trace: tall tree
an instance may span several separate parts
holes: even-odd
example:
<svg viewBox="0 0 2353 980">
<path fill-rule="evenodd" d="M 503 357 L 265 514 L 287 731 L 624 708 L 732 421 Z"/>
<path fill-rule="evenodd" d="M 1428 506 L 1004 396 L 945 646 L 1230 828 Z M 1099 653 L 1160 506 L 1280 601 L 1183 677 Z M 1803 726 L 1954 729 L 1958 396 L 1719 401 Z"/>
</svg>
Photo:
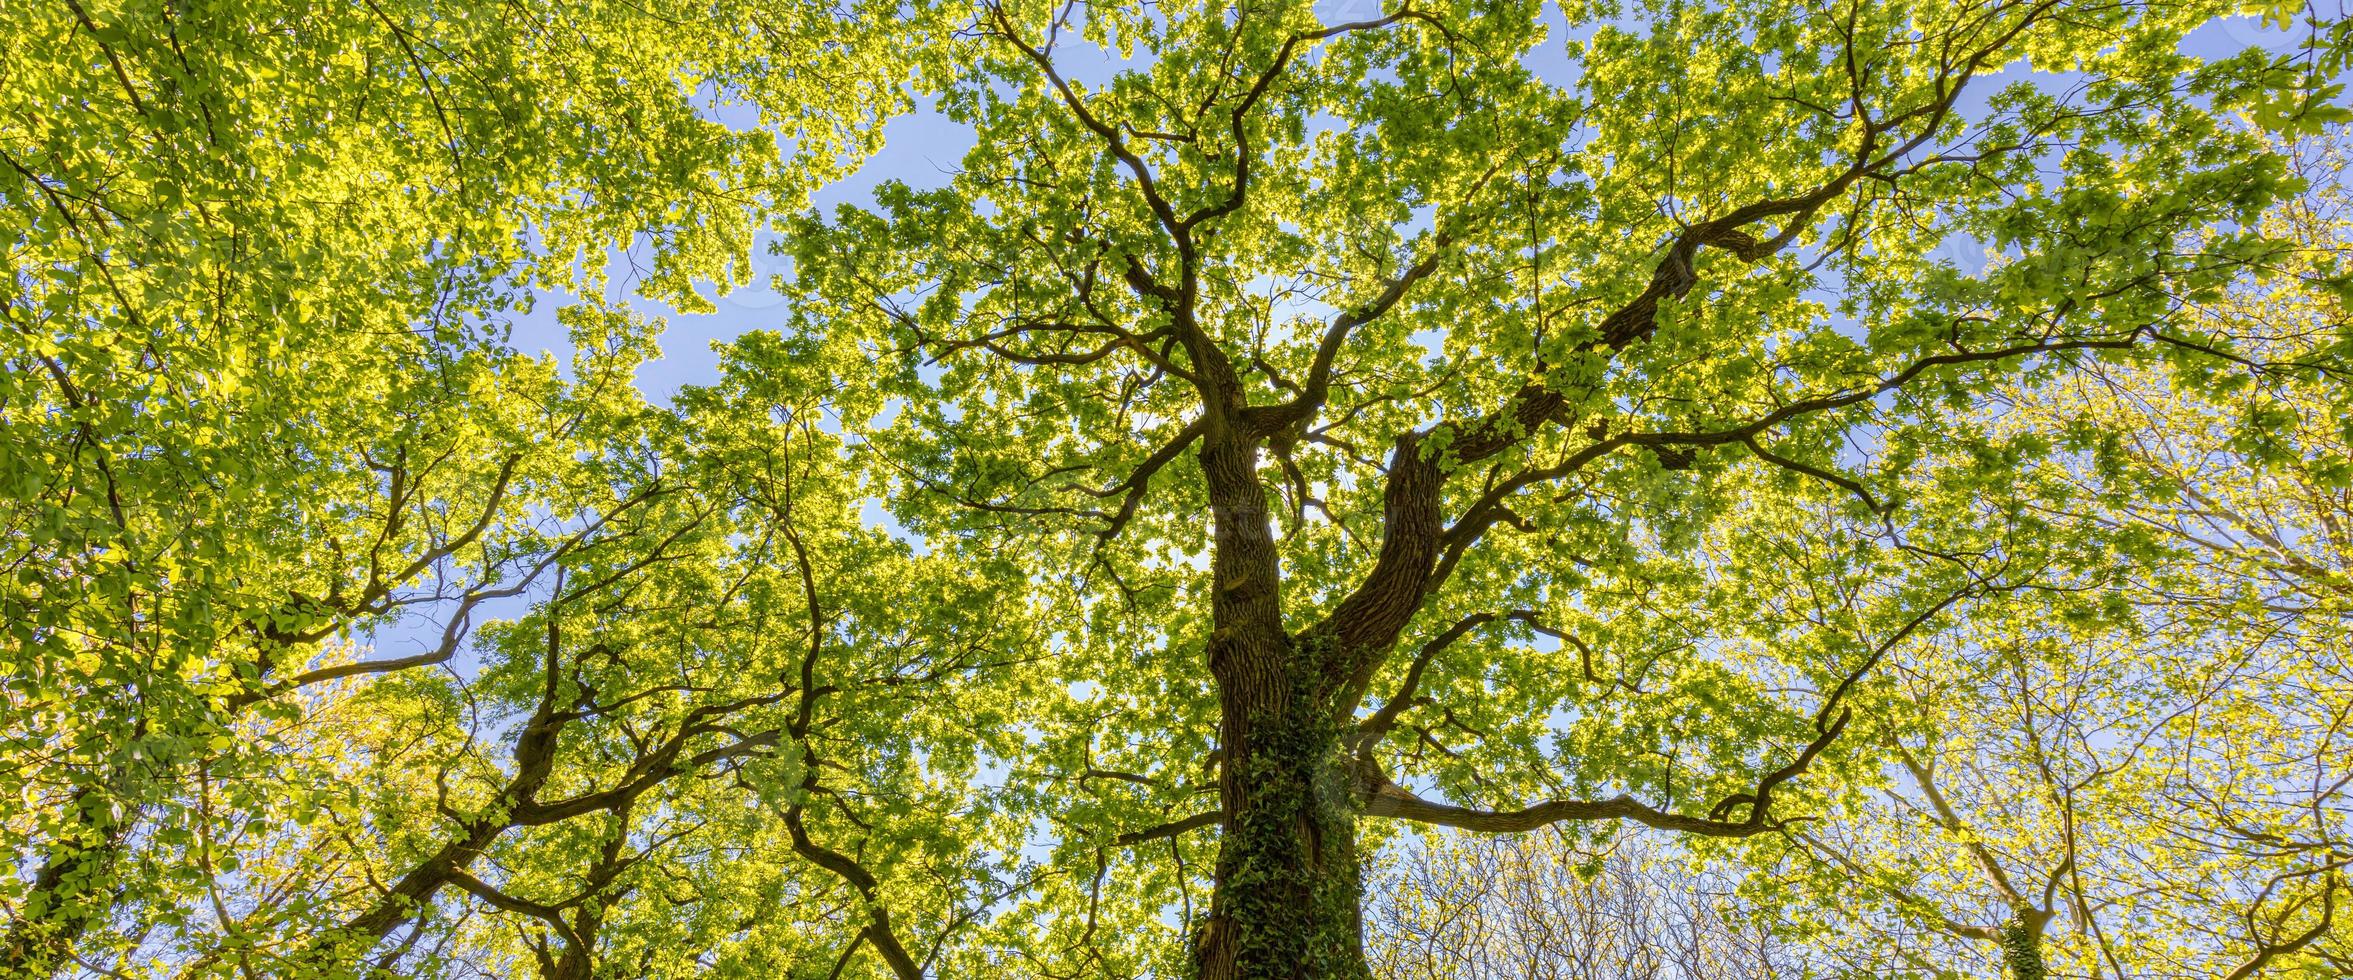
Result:
<svg viewBox="0 0 2353 980">
<path fill-rule="evenodd" d="M 2250 226 L 2291 181 L 2252 125 L 2303 126 L 2336 116 L 2333 57 L 2196 59 L 2180 52 L 2188 32 L 2236 8 L 2118 3 L 1567 4 L 1552 23 L 1535 4 L 1415 3 L 1328 21 L 1301 6 L 1077 5 L 993 1 L 934 14 L 961 44 L 929 64 L 941 111 L 980 137 L 944 188 L 884 187 L 874 204 L 790 225 L 795 327 L 831 337 L 841 373 L 879 373 L 907 403 L 884 438 L 898 471 L 893 512 L 918 535 L 986 538 L 1047 557 L 1101 599 L 1068 621 L 1078 678 L 1102 687 L 1117 728 L 1065 739 L 1060 772 L 1125 771 L 1149 806 L 1188 798 L 1208 752 L 1215 807 L 1157 829 L 1099 822 L 1068 833 L 1099 842 L 1219 827 L 1207 915 L 1187 920 L 1201 977 L 1362 977 L 1358 836 L 1367 818 L 1509 833 L 1570 821 L 1631 821 L 1686 833 L 1740 838 L 1774 831 L 1839 760 L 1859 689 L 1952 607 L 2019 584 L 1998 560 L 1970 560 L 1967 499 L 1911 499 L 1901 484 L 1943 414 L 1981 402 L 1996 378 L 2096 363 L 2247 355 L 2185 311 L 2284 251 Z M 1695 554 L 1709 521 L 1734 507 L 1850 518 L 1803 562 L 1834 607 L 1754 594 L 1755 621 L 1717 614 L 1679 630 L 1682 608 L 1788 584 L 1786 552 L 1735 541 Z M 1559 639 L 1550 652 L 1501 642 L 1534 631 Z M 1956 261 L 1974 245 L 2000 260 L 1978 269 Z"/>
</svg>

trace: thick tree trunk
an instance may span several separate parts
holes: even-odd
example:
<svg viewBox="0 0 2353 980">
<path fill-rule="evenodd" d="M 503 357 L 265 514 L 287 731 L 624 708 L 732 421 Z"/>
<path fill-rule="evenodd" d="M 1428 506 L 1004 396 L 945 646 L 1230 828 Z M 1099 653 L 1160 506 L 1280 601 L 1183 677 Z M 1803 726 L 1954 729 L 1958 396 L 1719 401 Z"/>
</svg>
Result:
<svg viewBox="0 0 2353 980">
<path fill-rule="evenodd" d="M 1354 803 L 1342 768 L 1331 703 L 1337 687 L 1328 639 L 1297 644 L 1283 629 L 1278 560 L 1255 467 L 1255 447 L 1213 431 L 1200 453 L 1215 512 L 1212 570 L 1215 590 L 1208 658 L 1221 705 L 1221 793 L 1225 822 L 1209 920 L 1197 940 L 1197 969 L 1203 980 L 1355 980 L 1369 975 L 1362 952 Z"/>
<path fill-rule="evenodd" d="M 1359 870 L 1355 839 L 1355 811 L 1345 779 L 1333 764 L 1334 741 L 1319 714 L 1295 704 L 1288 716 L 1247 726 L 1227 725 L 1226 827 L 1216 867 L 1212 914 L 1197 951 L 1200 976 L 1206 980 L 1359 980 L 1370 975 L 1363 957 Z M 1237 740 L 1236 727 L 1248 728 Z"/>
<path fill-rule="evenodd" d="M 573 925 L 573 934 L 560 958 L 548 967 L 543 980 L 592 980 L 594 972 L 594 949 L 602 919 L 602 906 L 593 900 L 583 910 Z"/>
<path fill-rule="evenodd" d="M 2012 980 L 2045 980 L 2047 970 L 2042 948 L 2044 928 L 2050 918 L 2049 914 L 2022 908 L 2015 913 L 2014 918 L 2003 926 L 2000 934 L 2006 975 Z"/>
</svg>

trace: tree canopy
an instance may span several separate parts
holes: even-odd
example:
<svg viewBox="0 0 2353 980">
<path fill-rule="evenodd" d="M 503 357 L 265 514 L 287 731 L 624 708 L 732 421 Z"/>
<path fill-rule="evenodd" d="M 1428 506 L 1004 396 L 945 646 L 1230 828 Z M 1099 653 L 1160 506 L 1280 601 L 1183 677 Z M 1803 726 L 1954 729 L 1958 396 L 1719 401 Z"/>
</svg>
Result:
<svg viewBox="0 0 2353 980">
<path fill-rule="evenodd" d="M 2345 129 L 2353 20 L 2315 6 L 2061 1 L 1261 4 L 364 1 L 346 8 L 206 0 L 65 0 L 0 9 L 0 224 L 14 274 L 0 290 L 0 844 L 0 973 L 13 977 L 1467 977 L 1599 961 L 1697 978 L 1753 947 L 1784 976 L 2316 976 L 2353 968 L 2352 379 Z M 771 238 L 784 305 L 672 399 L 638 391 L 666 322 L 744 284 Z M 915 111 L 972 142 L 943 178 L 815 207 Z M 555 355 L 517 335 L 543 304 L 567 336 Z M 2246 47 L 2215 31 L 2251 15 L 2289 40 Z"/>
</svg>

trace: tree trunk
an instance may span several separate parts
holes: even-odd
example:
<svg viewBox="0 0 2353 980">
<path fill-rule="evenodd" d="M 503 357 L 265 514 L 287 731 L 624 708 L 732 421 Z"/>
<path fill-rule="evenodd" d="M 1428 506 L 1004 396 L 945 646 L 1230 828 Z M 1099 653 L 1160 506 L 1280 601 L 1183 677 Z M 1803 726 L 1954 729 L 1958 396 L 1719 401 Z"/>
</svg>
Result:
<svg viewBox="0 0 2353 980">
<path fill-rule="evenodd" d="M 550 965 L 543 980 L 592 980 L 594 969 L 594 947 L 602 919 L 601 905 L 593 901 L 584 908 L 573 926 L 573 933 L 566 945 L 562 956 Z"/>
<path fill-rule="evenodd" d="M 1363 956 L 1359 869 L 1354 810 L 1345 779 L 1333 764 L 1335 742 L 1319 714 L 1296 706 L 1286 717 L 1251 726 L 1227 725 L 1226 826 L 1216 867 L 1211 916 L 1199 940 L 1198 961 L 1202 980 L 1360 980 L 1370 975 Z M 1249 729 L 1243 739 L 1234 737 L 1237 726 Z"/>
<path fill-rule="evenodd" d="M 1340 761 L 1339 732 L 1333 719 L 1332 644 L 1326 637 L 1295 643 L 1283 628 L 1278 560 L 1255 467 L 1256 447 L 1212 431 L 1200 454 L 1214 509 L 1213 625 L 1207 652 L 1221 707 L 1221 797 L 1225 820 L 1209 918 L 1196 942 L 1197 968 L 1202 980 L 1359 980 L 1370 975 L 1362 954 L 1358 857 L 1354 841 L 1356 811 Z"/>
<path fill-rule="evenodd" d="M 2041 946 L 2044 927 L 2050 918 L 2049 914 L 2022 908 L 2015 912 L 2014 918 L 2002 927 L 2001 938 L 2005 971 L 2010 980 L 2044 980 L 2047 970 Z"/>
</svg>

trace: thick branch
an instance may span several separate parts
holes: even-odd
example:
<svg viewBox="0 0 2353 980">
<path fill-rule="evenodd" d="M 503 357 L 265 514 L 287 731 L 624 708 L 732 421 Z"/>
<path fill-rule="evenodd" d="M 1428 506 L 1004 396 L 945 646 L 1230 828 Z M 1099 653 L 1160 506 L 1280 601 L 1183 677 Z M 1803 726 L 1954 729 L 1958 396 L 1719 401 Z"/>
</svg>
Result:
<svg viewBox="0 0 2353 980">
<path fill-rule="evenodd" d="M 1521 833 L 1565 821 L 1625 820 L 1660 829 L 1717 837 L 1747 837 L 1772 829 L 1763 820 L 1731 822 L 1699 818 L 1664 812 L 1624 795 L 1601 801 L 1549 801 L 1513 811 L 1486 811 L 1428 801 L 1386 780 L 1377 786 L 1365 806 L 1364 815 L 1393 818 L 1484 833 Z"/>
<path fill-rule="evenodd" d="M 1113 839 L 1113 845 L 1125 847 L 1178 836 L 1196 829 L 1222 824 L 1224 817 L 1221 811 L 1206 811 L 1178 820 L 1148 828 L 1119 835 Z"/>
<path fill-rule="evenodd" d="M 1853 713 L 1841 702 L 1890 650 L 1943 610 L 1979 589 L 1973 585 L 1954 592 L 1916 615 L 1870 651 L 1861 663 L 1845 674 L 1813 716 L 1814 737 L 1788 763 L 1760 778 L 1753 791 L 1728 795 L 1713 805 L 1705 819 L 1667 812 L 1624 795 L 1600 801 L 1548 801 L 1512 811 L 1489 811 L 1431 802 L 1399 787 L 1368 763 L 1359 768 L 1369 785 L 1365 813 L 1482 832 L 1499 833 L 1521 832 L 1564 821 L 1626 820 L 1652 827 L 1716 837 L 1744 837 L 1784 827 L 1787 822 L 1771 816 L 1772 796 L 1779 786 L 1805 773 L 1816 759 L 1845 732 Z M 1731 812 L 1745 808 L 1743 819 L 1729 820 Z"/>
</svg>

